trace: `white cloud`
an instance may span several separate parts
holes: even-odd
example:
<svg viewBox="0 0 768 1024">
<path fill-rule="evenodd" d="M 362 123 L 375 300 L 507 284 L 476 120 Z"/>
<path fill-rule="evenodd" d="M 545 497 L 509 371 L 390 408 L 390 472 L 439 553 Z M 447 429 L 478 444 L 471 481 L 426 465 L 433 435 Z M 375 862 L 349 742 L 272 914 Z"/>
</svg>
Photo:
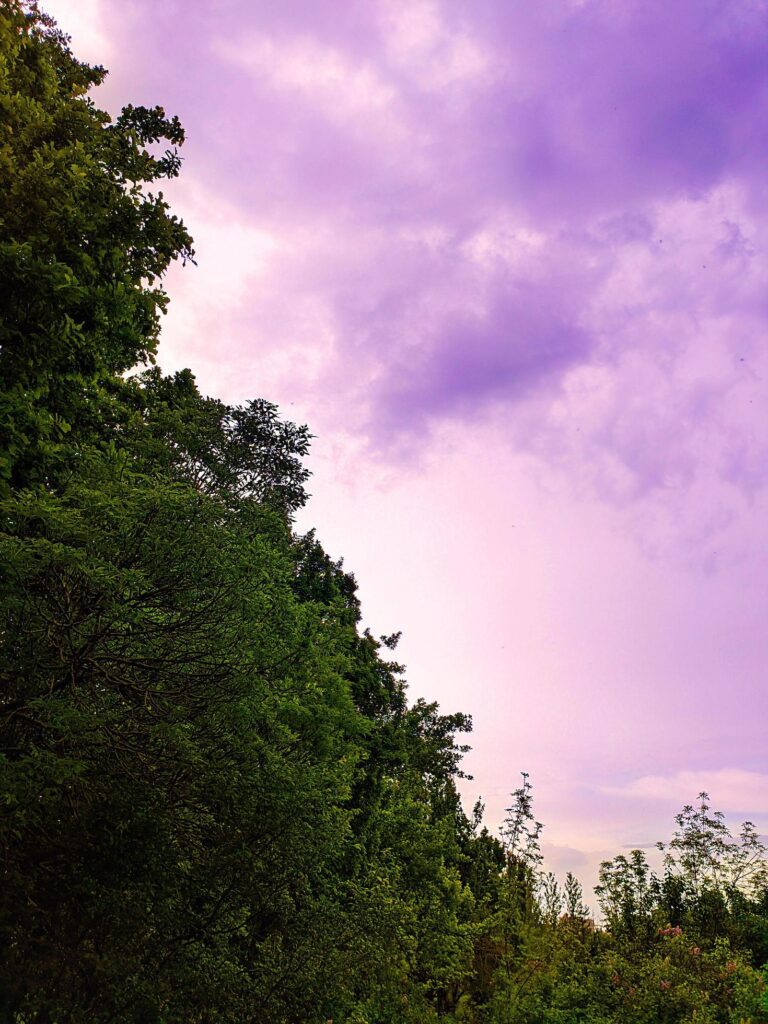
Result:
<svg viewBox="0 0 768 1024">
<path fill-rule="evenodd" d="M 396 99 L 396 90 L 373 65 L 353 60 L 339 51 L 323 45 L 312 39 L 296 37 L 278 42 L 266 35 L 251 34 L 244 40 L 234 43 L 228 40 L 218 40 L 214 46 L 217 53 L 255 76 L 267 80 L 280 89 L 297 93 L 306 101 L 320 108 L 330 117 L 343 121 L 352 116 L 368 116 L 386 111 Z"/>
<path fill-rule="evenodd" d="M 478 41 L 471 36 L 467 29 L 448 24 L 444 21 L 434 0 L 410 0 L 405 4 L 392 0 L 384 0 L 381 6 L 380 24 L 388 59 L 425 91 L 440 91 L 455 84 L 467 85 L 488 76 L 490 68 L 490 58 Z"/>
<path fill-rule="evenodd" d="M 105 4 L 104 0 L 45 0 L 44 10 L 55 19 L 63 31 L 72 37 L 72 47 L 79 59 L 99 64 L 109 62 L 113 54 L 113 47 L 106 28 Z"/>
</svg>

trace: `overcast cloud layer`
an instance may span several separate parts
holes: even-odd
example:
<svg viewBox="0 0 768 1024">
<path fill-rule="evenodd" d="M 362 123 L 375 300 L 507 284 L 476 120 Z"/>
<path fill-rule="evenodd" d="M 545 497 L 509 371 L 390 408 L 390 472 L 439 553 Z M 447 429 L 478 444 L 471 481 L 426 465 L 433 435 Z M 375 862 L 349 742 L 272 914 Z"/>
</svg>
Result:
<svg viewBox="0 0 768 1024">
<path fill-rule="evenodd" d="M 188 126 L 184 179 L 173 192 L 198 241 L 199 269 L 174 275 L 163 362 L 195 367 L 205 388 L 235 399 L 265 392 L 320 434 L 313 519 L 350 559 L 381 629 L 405 627 L 408 661 L 419 690 L 475 711 L 477 787 L 515 785 L 512 767 L 540 766 L 544 800 L 556 815 L 577 808 L 582 818 L 562 842 L 595 850 L 602 816 L 619 828 L 618 793 L 641 809 L 702 779 L 722 782 L 723 798 L 747 813 L 766 812 L 756 793 L 768 767 L 764 754 L 765 633 L 768 424 L 767 282 L 768 4 L 762 0 L 283 0 L 57 0 L 49 5 L 88 53 L 113 68 L 104 102 L 161 102 Z M 453 586 L 469 593 L 466 607 L 412 605 L 389 573 L 398 558 L 420 569 L 425 596 Z M 464 542 L 473 550 L 457 578 L 447 567 L 447 550 Z M 530 640 L 547 620 L 558 639 L 558 659 Z M 463 643 L 438 665 L 435 629 Z M 482 666 L 483 686 L 462 687 L 464 650 L 467 672 Z M 582 755 L 602 729 L 606 757 Z M 615 602 L 627 606 L 626 621 L 609 628 Z M 396 531 L 370 551 L 371 529 Z M 487 658 L 489 620 L 501 639 Z M 659 654 L 638 670 L 645 647 Z M 636 678 L 620 677 L 625 655 Z"/>
<path fill-rule="evenodd" d="M 133 32 L 143 87 L 179 109 L 191 129 L 189 162 L 216 198 L 232 205 L 225 217 L 250 231 L 243 252 L 231 246 L 226 270 L 247 284 L 240 328 L 229 337 L 228 362 L 241 385 L 241 358 L 252 360 L 254 375 L 310 409 L 318 430 L 341 427 L 364 435 L 375 450 L 398 461 L 414 457 L 437 424 L 493 417 L 516 447 L 530 447 L 548 461 L 573 461 L 605 495 L 625 500 L 655 490 L 696 490 L 683 512 L 696 545 L 727 523 L 762 489 L 767 458 L 766 403 L 760 401 L 766 368 L 765 156 L 768 150 L 766 5 L 752 0 L 498 3 L 300 3 L 170 3 L 134 6 L 121 23 Z M 201 297 L 216 319 L 226 291 Z"/>
</svg>

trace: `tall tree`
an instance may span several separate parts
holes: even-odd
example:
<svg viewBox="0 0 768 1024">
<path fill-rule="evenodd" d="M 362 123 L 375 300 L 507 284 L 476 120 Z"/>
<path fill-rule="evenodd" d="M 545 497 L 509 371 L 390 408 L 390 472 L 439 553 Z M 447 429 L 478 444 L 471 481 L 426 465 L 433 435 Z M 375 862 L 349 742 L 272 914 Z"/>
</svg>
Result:
<svg viewBox="0 0 768 1024">
<path fill-rule="evenodd" d="M 191 237 L 153 185 L 178 173 L 184 133 L 177 118 L 167 118 L 162 108 L 126 107 L 114 122 L 94 105 L 88 91 L 104 79 L 105 70 L 76 60 L 66 38 L 34 4 L 3 0 L 0 4 L 0 367 L 0 488 L 55 481 L 73 463 L 73 439 L 99 439 L 105 411 L 103 389 L 114 386 L 117 375 L 155 354 L 161 316 L 168 302 L 160 280 L 172 260 L 192 258 Z"/>
</svg>

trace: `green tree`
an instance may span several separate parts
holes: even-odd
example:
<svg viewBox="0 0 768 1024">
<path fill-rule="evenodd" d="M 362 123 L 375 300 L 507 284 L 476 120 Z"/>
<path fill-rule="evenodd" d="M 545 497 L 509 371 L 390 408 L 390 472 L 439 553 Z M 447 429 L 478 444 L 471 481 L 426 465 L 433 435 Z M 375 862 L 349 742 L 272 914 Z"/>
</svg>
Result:
<svg viewBox="0 0 768 1024">
<path fill-rule="evenodd" d="M 66 39 L 34 4 L 2 0 L 0 11 L 0 373 L 0 487 L 53 482 L 74 463 L 77 441 L 100 442 L 106 401 L 120 374 L 155 354 L 160 318 L 168 303 L 160 279 L 172 260 L 192 258 L 191 240 L 182 223 L 171 214 L 161 192 L 150 191 L 152 184 L 178 174 L 183 130 L 176 118 L 167 118 L 161 108 L 127 107 L 114 122 L 90 100 L 89 90 L 104 79 L 105 69 L 84 64 L 73 57 Z"/>
<path fill-rule="evenodd" d="M 188 369 L 166 377 L 155 367 L 129 379 L 119 392 L 120 403 L 114 405 L 115 422 L 103 424 L 103 435 L 132 455 L 132 465 L 147 472 L 164 473 L 168 478 L 191 484 L 196 490 L 236 504 L 248 498 L 268 505 L 289 517 L 306 502 L 305 484 L 310 474 L 302 462 L 308 452 L 311 436 L 307 428 L 281 419 L 274 405 L 260 398 L 237 407 L 200 394 L 193 375 Z"/>
<path fill-rule="evenodd" d="M 113 124 L 89 99 L 105 72 L 78 62 L 53 23 L 32 6 L 5 0 L 0 7 L 0 277 L 0 400 L 4 483 L 0 511 L 0 909 L 0 1005 L 7 1021 L 323 1021 L 366 1012 L 422 1020 L 469 968 L 468 918 L 473 896 L 458 876 L 455 807 L 447 798 L 463 749 L 453 738 L 471 723 L 423 701 L 408 706 L 399 666 L 380 655 L 396 643 L 360 632 L 355 582 L 312 536 L 292 536 L 291 516 L 305 500 L 307 429 L 283 421 L 263 399 L 233 407 L 201 395 L 189 370 L 165 378 L 156 367 L 126 376 L 138 363 L 152 361 L 166 299 L 160 279 L 172 260 L 191 258 L 191 238 L 151 185 L 178 172 L 182 127 L 159 109 L 127 108 Z"/>
<path fill-rule="evenodd" d="M 342 628 L 293 596 L 291 558 L 270 510 L 255 504 L 233 512 L 192 489 L 133 478 L 70 484 L 64 497 L 26 494 L 4 508 L 15 529 L 2 541 L 4 631 L 0 717 L 2 807 L 0 924 L 4 938 L 3 988 L 22 1012 L 87 1020 L 126 1015 L 131 1005 L 173 1020 L 193 1020 L 204 972 L 212 988 L 201 1004 L 235 1021 L 288 970 L 286 944 L 320 929 L 312 908 L 325 902 L 325 875 L 348 841 L 350 813 L 345 809 L 357 754 L 355 713 L 344 678 L 348 643 Z"/>
</svg>

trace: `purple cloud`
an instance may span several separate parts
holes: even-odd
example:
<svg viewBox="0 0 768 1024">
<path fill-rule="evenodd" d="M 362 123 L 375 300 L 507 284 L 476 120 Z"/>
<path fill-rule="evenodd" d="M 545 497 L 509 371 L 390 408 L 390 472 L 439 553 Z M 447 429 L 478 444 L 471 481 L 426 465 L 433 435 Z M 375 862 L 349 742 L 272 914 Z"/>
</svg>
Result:
<svg viewBox="0 0 768 1024">
<path fill-rule="evenodd" d="M 697 537 L 738 517 L 740 497 L 762 493 L 768 464 L 765 217 L 764 158 L 768 141 L 768 6 L 764 0 L 549 0 L 528 4 L 449 0 L 378 0 L 369 4 L 240 2 L 147 4 L 102 0 L 112 32 L 131 54 L 130 89 L 117 60 L 109 97 L 165 101 L 189 126 L 188 179 L 177 196 L 210 241 L 200 254 L 223 250 L 235 227 L 221 226 L 223 203 L 238 230 L 267 240 L 267 262 L 225 260 L 239 299 L 222 310 L 200 284 L 178 284 L 188 306 L 208 302 L 198 317 L 219 335 L 217 355 L 206 367 L 208 343 L 172 315 L 166 352 L 195 352 L 201 372 L 237 391 L 267 390 L 282 404 L 296 403 L 318 432 L 345 427 L 391 461 L 410 457 L 442 425 L 492 419 L 509 441 L 619 500 L 677 493 L 685 531 Z M 700 510 L 703 493 L 715 516 L 704 526 Z"/>
</svg>

